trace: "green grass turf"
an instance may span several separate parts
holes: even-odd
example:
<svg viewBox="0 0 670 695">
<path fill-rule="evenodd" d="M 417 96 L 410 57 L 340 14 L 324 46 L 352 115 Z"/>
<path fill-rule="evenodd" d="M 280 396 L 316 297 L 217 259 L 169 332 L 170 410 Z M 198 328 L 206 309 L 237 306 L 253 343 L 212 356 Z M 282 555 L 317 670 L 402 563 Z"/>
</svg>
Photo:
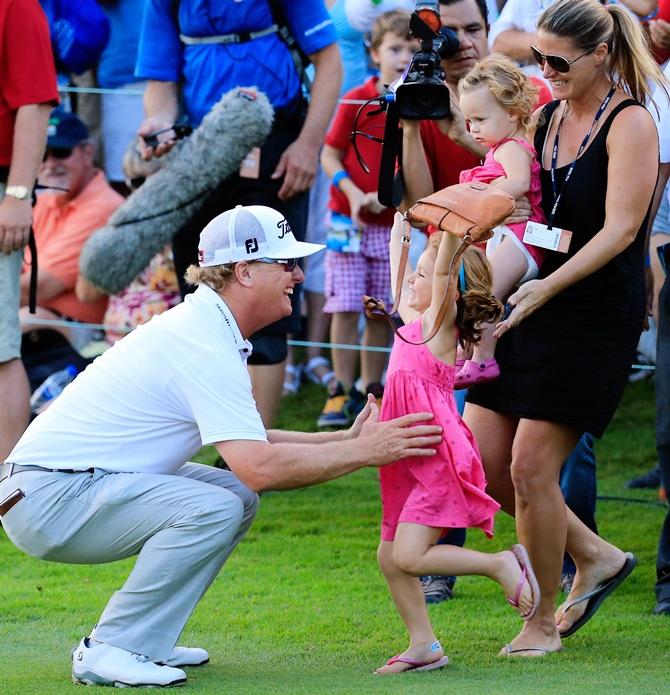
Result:
<svg viewBox="0 0 670 695">
<path fill-rule="evenodd" d="M 479 577 L 458 580 L 455 600 L 431 607 L 432 620 L 452 662 L 446 670 L 380 679 L 371 671 L 406 646 L 406 637 L 374 560 L 378 534 L 379 504 L 375 470 L 366 470 L 317 488 L 264 495 L 256 522 L 201 603 L 186 628 L 180 643 L 209 648 L 211 664 L 188 672 L 190 693 L 258 694 L 469 693 L 668 693 L 667 672 L 670 650 L 670 618 L 652 616 L 655 548 L 665 510 L 656 503 L 656 493 L 623 490 L 624 479 L 647 470 L 655 461 L 653 429 L 653 389 L 649 381 L 630 386 L 618 415 L 598 447 L 599 495 L 629 497 L 644 503 L 601 500 L 597 510 L 602 534 L 637 554 L 641 565 L 585 629 L 567 640 L 564 653 L 538 660 L 505 660 L 495 657 L 501 646 L 515 635 L 521 625 L 495 585 Z M 122 583 L 131 566 L 130 560 L 101 566 L 68 566 L 40 561 L 21 554 L 0 531 L 0 695 L 83 692 L 69 682 L 69 651 L 94 623 L 109 596 Z M 324 395 L 311 384 L 283 403 L 280 426 L 311 430 Z M 495 538 L 488 542 L 479 531 L 469 533 L 469 546 L 494 552 L 514 541 L 513 522 L 500 514 Z M 213 452 L 205 449 L 199 460 L 213 461 Z"/>
</svg>

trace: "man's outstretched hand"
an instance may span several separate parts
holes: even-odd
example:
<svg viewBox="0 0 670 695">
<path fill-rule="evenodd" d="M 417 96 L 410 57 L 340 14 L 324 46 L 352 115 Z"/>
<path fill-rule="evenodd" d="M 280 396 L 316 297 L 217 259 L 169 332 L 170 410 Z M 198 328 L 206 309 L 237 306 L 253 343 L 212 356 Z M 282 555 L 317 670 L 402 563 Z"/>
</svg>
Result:
<svg viewBox="0 0 670 695">
<path fill-rule="evenodd" d="M 347 434 L 347 438 L 356 438 L 369 454 L 368 466 L 381 466 L 403 458 L 433 456 L 436 452 L 435 446 L 442 440 L 442 428 L 437 425 L 420 424 L 433 419 L 433 414 L 428 412 L 408 414 L 392 420 L 383 422 L 379 421 L 379 409 L 373 394 L 368 394 L 366 405 L 354 422 Z"/>
</svg>

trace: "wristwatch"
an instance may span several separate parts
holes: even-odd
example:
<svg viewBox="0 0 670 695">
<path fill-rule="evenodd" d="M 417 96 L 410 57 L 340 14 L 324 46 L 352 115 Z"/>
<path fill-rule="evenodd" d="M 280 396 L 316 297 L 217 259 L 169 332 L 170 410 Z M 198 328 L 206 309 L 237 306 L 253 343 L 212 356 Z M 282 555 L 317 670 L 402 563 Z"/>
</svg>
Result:
<svg viewBox="0 0 670 695">
<path fill-rule="evenodd" d="M 18 200 L 25 200 L 29 198 L 30 194 L 30 190 L 28 187 L 21 185 L 13 185 L 7 187 L 4 192 L 5 196 L 9 196 Z"/>
</svg>

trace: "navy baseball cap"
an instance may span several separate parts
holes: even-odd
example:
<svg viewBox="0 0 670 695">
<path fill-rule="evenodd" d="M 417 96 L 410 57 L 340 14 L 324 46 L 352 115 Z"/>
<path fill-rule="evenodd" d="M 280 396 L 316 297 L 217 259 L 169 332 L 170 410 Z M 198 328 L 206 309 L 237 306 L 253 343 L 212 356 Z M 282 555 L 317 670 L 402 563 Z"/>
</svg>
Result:
<svg viewBox="0 0 670 695">
<path fill-rule="evenodd" d="M 89 131 L 85 124 L 74 114 L 59 108 L 52 110 L 49 120 L 47 131 L 47 147 L 51 147 L 72 148 L 89 137 Z"/>
</svg>

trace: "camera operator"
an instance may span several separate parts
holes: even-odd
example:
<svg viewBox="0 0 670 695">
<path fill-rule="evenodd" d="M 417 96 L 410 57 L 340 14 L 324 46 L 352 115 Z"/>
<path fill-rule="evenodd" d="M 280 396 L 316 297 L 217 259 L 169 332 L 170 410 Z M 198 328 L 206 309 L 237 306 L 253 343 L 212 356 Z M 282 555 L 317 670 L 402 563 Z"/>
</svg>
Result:
<svg viewBox="0 0 670 695">
<path fill-rule="evenodd" d="M 478 60 L 488 55 L 488 12 L 485 0 L 440 0 L 439 6 L 441 25 L 454 31 L 460 43 L 459 50 L 442 61 L 447 83 L 452 95 L 450 104 L 451 118 L 439 121 L 431 120 L 415 121 L 403 120 L 403 157 L 402 162 L 405 187 L 403 207 L 409 207 L 417 200 L 447 186 L 458 183 L 461 171 L 478 165 L 486 153 L 486 148 L 476 143 L 467 131 L 455 94 L 458 82 L 474 65 Z M 518 202 L 514 221 L 526 221 L 529 209 L 523 200 Z M 551 96 L 546 86 L 538 80 L 541 90 L 538 100 L 538 106 L 550 101 Z"/>
<path fill-rule="evenodd" d="M 460 46 L 458 51 L 442 61 L 447 84 L 452 94 L 451 103 L 451 118 L 440 121 L 427 120 L 421 121 L 402 120 L 403 135 L 402 162 L 405 191 L 403 207 L 409 207 L 417 200 L 449 185 L 458 183 L 460 172 L 465 169 L 477 166 L 486 153 L 486 148 L 479 145 L 468 134 L 455 94 L 459 79 L 471 69 L 478 60 L 488 54 L 487 34 L 488 30 L 488 15 L 485 0 L 441 0 L 439 7 L 441 24 L 457 33 Z"/>
<path fill-rule="evenodd" d="M 229 177 L 207 196 L 199 212 L 173 239 L 174 260 L 180 283 L 186 268 L 197 260 L 198 233 L 213 216 L 236 204 L 264 204 L 279 209 L 287 218 L 298 239 L 304 238 L 309 190 L 316 174 L 319 151 L 338 96 L 342 70 L 335 30 L 322 1 L 304 0 L 263 0 L 240 3 L 206 2 L 202 0 L 148 0 L 143 22 L 136 75 L 149 80 L 145 95 L 146 118 L 139 131 L 144 136 L 170 127 L 178 117 L 180 95 L 191 124 L 196 127 L 222 94 L 234 87 L 254 85 L 266 94 L 276 111 L 272 131 L 264 143 L 246 158 L 239 172 Z M 287 351 L 286 335 L 299 329 L 299 287 L 293 298 L 294 311 L 291 317 L 253 337 L 254 350 L 252 374 L 255 396 L 266 424 L 271 423 L 281 395 Z M 280 37 L 276 26 L 284 20 L 292 36 L 316 69 L 309 104 L 305 104 L 295 56 Z M 145 158 L 167 153 L 175 140 L 145 150 Z M 193 290 L 182 283 L 182 294 Z"/>
</svg>

